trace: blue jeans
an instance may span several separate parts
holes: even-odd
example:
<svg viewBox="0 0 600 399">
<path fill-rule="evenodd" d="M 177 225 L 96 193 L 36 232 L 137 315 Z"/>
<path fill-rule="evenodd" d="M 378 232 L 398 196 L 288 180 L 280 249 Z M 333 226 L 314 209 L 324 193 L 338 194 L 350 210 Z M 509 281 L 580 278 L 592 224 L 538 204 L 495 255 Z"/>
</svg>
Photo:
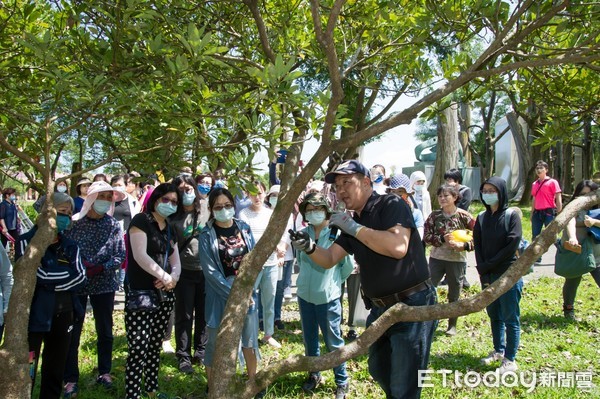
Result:
<svg viewBox="0 0 600 399">
<path fill-rule="evenodd" d="M 304 343 L 306 356 L 320 356 L 319 339 L 319 328 L 320 328 L 326 347 L 329 352 L 333 351 L 344 346 L 344 341 L 341 335 L 341 304 L 339 298 L 328 303 L 319 305 L 315 305 L 300 298 L 298 298 L 299 309 L 303 333 Z M 336 386 L 348 384 L 348 376 L 345 363 L 343 363 L 333 368 Z M 311 372 L 311 374 L 321 374 L 317 372 Z"/>
<path fill-rule="evenodd" d="M 378 383 L 385 393 L 388 399 L 397 399 L 420 398 L 421 389 L 418 385 L 418 371 L 427 369 L 433 334 L 437 326 L 437 320 L 422 322 L 399 322 L 390 327 L 369 349 L 368 365 L 370 374 Z M 431 287 L 407 297 L 402 303 L 411 306 L 422 306 L 435 304 L 437 300 L 435 289 Z M 373 307 L 366 321 L 368 327 L 390 307 Z"/>
<path fill-rule="evenodd" d="M 497 352 L 504 352 L 504 356 L 509 360 L 514 361 L 520 340 L 520 307 L 519 305 L 521 297 L 523 284 L 523 280 L 519 278 L 519 281 L 509 290 L 489 305 L 486 309 L 491 322 L 491 327 L 494 349 Z M 496 281 L 502 274 L 491 274 L 491 282 Z"/>
<path fill-rule="evenodd" d="M 534 239 L 541 233 L 543 225 L 545 227 L 549 225 L 553 221 L 555 217 L 553 209 L 547 209 L 545 210 L 534 210 L 531 220 L 532 224 L 532 239 Z"/>
<path fill-rule="evenodd" d="M 274 307 L 274 320 L 281 320 L 281 312 L 283 301 L 284 289 L 291 286 L 292 271 L 293 265 L 293 260 L 289 260 L 284 262 L 283 269 L 283 275 L 282 279 L 277 281 L 275 300 Z"/>
<path fill-rule="evenodd" d="M 96 346 L 99 375 L 110 373 L 112 366 L 113 334 L 112 330 L 113 324 L 113 316 L 115 292 L 102 293 L 104 294 L 89 295 L 90 302 L 92 307 L 95 325 L 97 339 Z M 79 370 L 78 363 L 80 339 L 85 317 L 83 317 L 79 320 L 75 320 L 73 327 L 71 339 L 64 375 L 64 382 L 73 382 L 77 383 L 79 379 Z M 88 295 L 77 295 L 75 300 L 79 301 L 85 310 L 87 306 Z"/>
<path fill-rule="evenodd" d="M 278 277 L 278 265 L 274 266 L 264 266 L 257 279 L 257 282 L 260 292 L 258 304 L 259 312 L 258 316 L 260 320 L 264 320 L 264 330 L 265 336 L 272 336 L 274 332 L 274 323 L 275 295 Z"/>
</svg>

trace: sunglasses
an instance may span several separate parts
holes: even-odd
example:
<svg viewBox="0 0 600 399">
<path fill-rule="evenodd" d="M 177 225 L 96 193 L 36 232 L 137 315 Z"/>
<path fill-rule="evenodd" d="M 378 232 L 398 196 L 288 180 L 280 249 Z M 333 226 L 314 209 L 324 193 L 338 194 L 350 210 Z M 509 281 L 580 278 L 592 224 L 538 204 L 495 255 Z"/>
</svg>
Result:
<svg viewBox="0 0 600 399">
<path fill-rule="evenodd" d="M 232 204 L 227 204 L 225 205 L 219 205 L 212 207 L 213 211 L 220 211 L 224 209 L 229 210 L 230 210 L 234 207 L 233 206 Z"/>
<path fill-rule="evenodd" d="M 179 205 L 177 200 L 173 200 L 169 198 L 165 197 L 161 197 L 159 201 L 165 204 L 170 203 L 175 206 Z"/>
</svg>

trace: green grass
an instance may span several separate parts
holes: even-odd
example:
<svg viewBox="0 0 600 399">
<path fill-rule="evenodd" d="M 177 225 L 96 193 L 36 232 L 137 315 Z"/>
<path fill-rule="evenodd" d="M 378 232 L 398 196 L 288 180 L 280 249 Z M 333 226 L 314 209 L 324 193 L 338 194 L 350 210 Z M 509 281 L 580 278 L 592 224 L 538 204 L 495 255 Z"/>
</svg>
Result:
<svg viewBox="0 0 600 399">
<path fill-rule="evenodd" d="M 561 290 L 563 280 L 547 278 L 530 283 L 525 286 L 521 304 L 522 314 L 522 327 L 521 346 L 516 358 L 521 370 L 544 372 L 552 371 L 561 372 L 592 371 L 594 385 L 599 383 L 597 371 L 600 367 L 600 326 L 599 313 L 596 302 L 599 289 L 588 274 L 583 280 L 578 295 L 576 307 L 578 321 L 571 322 L 563 319 L 561 308 L 562 303 Z M 459 334 L 452 338 L 444 336 L 446 321 L 441 321 L 433 343 L 430 364 L 432 370 L 450 369 L 463 372 L 474 371 L 481 373 L 494 370 L 493 366 L 481 366 L 480 361 L 492 348 L 490 328 L 488 318 L 483 311 L 459 319 Z M 94 330 L 91 314 L 87 315 L 82 342 L 80 360 L 81 374 L 79 399 L 124 398 L 124 372 L 127 348 L 123 325 L 123 314 L 119 310 L 115 314 L 115 336 L 113 373 L 118 393 L 110 395 L 95 385 L 96 365 Z M 434 387 L 423 389 L 423 398 L 551 398 L 599 398 L 600 392 L 596 387 L 592 392 L 584 392 L 578 389 L 537 387 L 532 393 L 527 393 L 525 387 L 499 388 L 443 386 L 441 375 L 435 373 L 431 382 Z M 203 398 L 206 384 L 204 372 L 196 366 L 196 372 L 190 376 L 180 374 L 177 370 L 177 363 L 174 355 L 163 355 L 160 374 L 160 386 L 162 390 L 186 399 Z M 286 331 L 276 331 L 275 337 L 283 344 L 283 348 L 278 352 L 268 347 L 262 346 L 263 365 L 292 354 L 303 353 L 302 334 L 299 321 L 286 319 L 297 314 L 297 303 L 289 303 L 285 308 Z M 304 394 L 300 387 L 305 377 L 305 373 L 295 373 L 281 378 L 269 387 L 267 398 L 332 398 L 334 389 L 333 376 L 331 370 L 324 372 L 326 381 L 313 396 Z M 348 369 L 352 379 L 349 398 L 383 398 L 383 393 L 370 377 L 367 370 L 366 357 L 348 361 Z M 440 289 L 440 301 L 445 301 L 445 290 Z M 475 294 L 479 288 L 473 287 L 465 295 Z"/>
</svg>

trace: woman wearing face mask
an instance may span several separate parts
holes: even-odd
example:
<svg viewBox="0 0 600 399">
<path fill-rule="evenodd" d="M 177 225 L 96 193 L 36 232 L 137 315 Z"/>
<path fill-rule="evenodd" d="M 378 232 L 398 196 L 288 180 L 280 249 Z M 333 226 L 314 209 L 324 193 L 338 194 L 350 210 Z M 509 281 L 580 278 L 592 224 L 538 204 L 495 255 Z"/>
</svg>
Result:
<svg viewBox="0 0 600 399">
<path fill-rule="evenodd" d="M 93 310 L 97 338 L 98 372 L 97 383 L 107 389 L 112 390 L 112 378 L 110 374 L 112 366 L 113 334 L 112 330 L 115 293 L 119 286 L 118 272 L 126 254 L 122 231 L 118 222 L 111 216 L 114 209 L 114 202 L 125 200 L 125 194 L 112 188 L 108 183 L 101 181 L 92 184 L 80 212 L 73 216 L 73 227 L 64 234 L 79 245 L 83 263 L 86 268 L 87 282 L 76 298 L 83 308 L 87 308 L 88 296 Z M 64 397 L 68 399 L 77 395 L 79 374 L 78 353 L 81 333 L 85 316 L 75 321 L 67 361 L 64 378 L 66 384 Z"/>
<path fill-rule="evenodd" d="M 199 242 L 199 234 L 209 218 L 208 210 L 203 212 L 200 203 L 200 197 L 195 181 L 189 176 L 177 176 L 172 183 L 178 188 L 182 202 L 182 206 L 179 211 L 168 219 L 177 239 L 182 268 L 179 282 L 176 287 L 175 320 L 176 355 L 179 362 L 179 370 L 184 373 L 193 373 L 192 363 L 202 365 L 204 360 L 206 343 L 205 298 L 205 280 L 200 261 Z"/>
<path fill-rule="evenodd" d="M 432 284 L 437 287 L 445 274 L 448 282 L 448 301 L 453 302 L 459 299 L 466 266 L 466 251 L 473 251 L 473 243 L 471 237 L 466 238 L 466 242 L 460 240 L 452 233 L 458 230 L 472 231 L 475 221 L 471 214 L 457 207 L 460 196 L 458 187 L 445 184 L 438 188 L 437 196 L 441 209 L 433 211 L 425 222 L 424 233 L 424 243 L 434 246 L 430 253 L 429 265 Z M 448 322 L 447 335 L 452 336 L 456 335 L 457 318 L 451 318 Z"/>
<path fill-rule="evenodd" d="M 81 317 L 85 310 L 79 305 L 75 293 L 86 282 L 85 269 L 81 261 L 77 244 L 62 234 L 71 226 L 71 216 L 74 205 L 71 197 L 64 193 L 55 192 L 52 197 L 57 214 L 56 218 L 57 232 L 54 240 L 47 249 L 37 270 L 37 279 L 29 317 L 29 332 L 28 337 L 30 357 L 32 364 L 32 397 L 35 384 L 40 355 L 43 359 L 41 371 L 40 399 L 57 399 L 61 396 L 63 376 L 71 335 L 71 327 L 75 317 Z M 20 237 L 19 245 L 26 247 L 37 231 L 36 225 L 31 230 Z M 42 343 L 44 347 L 43 354 L 41 351 Z"/>
<path fill-rule="evenodd" d="M 218 371 L 212 371 L 212 366 L 217 334 L 229 294 L 234 280 L 238 272 L 244 256 L 254 248 L 255 242 L 249 224 L 234 218 L 235 210 L 235 201 L 233 195 L 225 188 L 214 188 L 209 195 L 210 218 L 206 226 L 200 234 L 199 242 L 201 255 L 200 260 L 206 283 L 206 301 L 205 306 L 208 337 L 204 361 L 206 368 L 207 378 L 209 382 Z M 241 340 L 242 353 L 246 364 L 248 378 L 253 379 L 256 375 L 258 356 L 258 317 L 255 302 L 257 297 L 255 291 L 249 302 L 249 306 L 244 323 Z M 262 398 L 266 391 L 262 391 L 255 398 Z"/>
<path fill-rule="evenodd" d="M 63 180 L 56 183 L 54 188 L 54 192 L 63 193 L 64 193 L 68 194 L 68 190 L 69 184 L 68 180 Z M 45 202 L 46 196 L 47 195 L 42 195 L 34 202 L 33 207 L 36 211 L 36 212 L 41 213 L 42 208 Z"/>
<path fill-rule="evenodd" d="M 13 188 L 5 188 L 3 191 L 3 200 L 0 204 L 0 231 L 1 229 L 0 239 L 3 246 L 6 247 L 8 241 L 13 241 L 18 240 L 19 236 L 18 206 L 16 203 L 16 190 Z"/>
<path fill-rule="evenodd" d="M 483 183 L 480 187 L 481 200 L 486 210 L 478 216 L 474 229 L 474 243 L 477 268 L 483 289 L 501 277 L 504 273 L 517 259 L 516 253 L 522 238 L 522 231 L 521 220 L 516 211 L 508 214 L 508 196 L 506 182 L 500 177 L 492 176 Z M 520 302 L 524 280 L 520 279 L 511 288 L 492 303 L 486 309 L 490 320 L 492 336 L 492 341 L 494 349 L 489 355 L 481 360 L 485 365 L 501 362 L 500 367 L 496 370 L 501 374 L 518 370 L 515 360 L 520 340 Z"/>
<path fill-rule="evenodd" d="M 432 205 L 430 195 L 428 191 L 426 175 L 420 171 L 414 171 L 410 176 L 410 186 L 414 194 L 414 198 L 416 202 L 418 209 L 421 210 L 424 219 L 427 220 L 432 211 Z"/>
<path fill-rule="evenodd" d="M 179 279 L 181 268 L 176 237 L 166 219 L 176 213 L 181 203 L 179 191 L 174 184 L 162 183 L 154 189 L 147 202 L 145 211 L 135 216 L 131 221 L 128 232 L 128 265 L 127 272 L 128 290 L 159 290 L 160 305 L 158 310 L 135 312 L 125 308 L 125 323 L 128 346 L 128 354 L 125 373 L 126 399 L 138 399 L 142 397 L 142 377 L 145 394 L 151 398 L 163 398 L 165 394 L 158 392 L 158 375 L 160 363 L 160 356 L 163 334 L 157 333 L 165 331 L 175 300 L 173 291 Z"/>
<path fill-rule="evenodd" d="M 306 356 L 320 356 L 319 331 L 320 328 L 328 351 L 333 351 L 344 346 L 341 330 L 342 307 L 340 302 L 341 292 L 341 285 L 352 272 L 354 265 L 348 256 L 336 266 L 326 269 L 314 263 L 306 253 L 299 251 L 298 256 L 299 272 L 297 282 L 297 294 Z M 329 222 L 331 211 L 328 201 L 321 193 L 308 194 L 300 206 L 300 212 L 308 224 L 304 230 L 317 245 L 326 248 L 330 247 L 333 243 L 329 238 L 330 231 Z M 336 386 L 336 398 L 344 398 L 348 390 L 348 376 L 345 363 L 333 368 Z M 323 381 L 320 372 L 310 372 L 308 379 L 302 384 L 302 389 L 307 392 L 312 392 Z"/>
</svg>

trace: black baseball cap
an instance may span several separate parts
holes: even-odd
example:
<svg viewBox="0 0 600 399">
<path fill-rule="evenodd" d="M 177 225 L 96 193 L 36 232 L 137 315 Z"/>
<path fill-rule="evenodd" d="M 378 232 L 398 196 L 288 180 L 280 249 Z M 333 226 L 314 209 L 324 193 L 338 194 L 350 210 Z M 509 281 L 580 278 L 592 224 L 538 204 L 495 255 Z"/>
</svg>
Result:
<svg viewBox="0 0 600 399">
<path fill-rule="evenodd" d="M 347 160 L 342 163 L 334 170 L 330 172 L 325 175 L 325 182 L 331 184 L 335 182 L 336 175 L 346 175 L 358 173 L 362 174 L 370 178 L 370 172 L 363 164 L 356 160 Z"/>
</svg>

